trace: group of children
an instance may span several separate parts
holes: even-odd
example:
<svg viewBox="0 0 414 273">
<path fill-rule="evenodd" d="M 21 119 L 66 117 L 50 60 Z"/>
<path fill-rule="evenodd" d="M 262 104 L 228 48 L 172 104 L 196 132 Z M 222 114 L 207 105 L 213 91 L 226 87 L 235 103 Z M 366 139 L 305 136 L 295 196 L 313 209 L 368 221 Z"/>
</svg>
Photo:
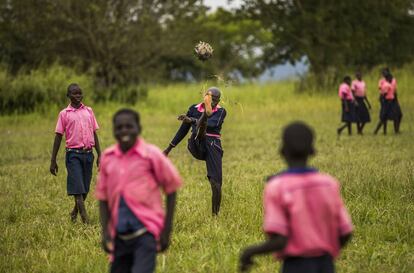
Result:
<svg viewBox="0 0 414 273">
<path fill-rule="evenodd" d="M 82 90 L 76 83 L 68 87 L 67 95 L 70 100 L 69 106 L 60 112 L 57 125 L 50 170 L 56 176 L 58 168 L 56 159 L 62 136 L 66 136 L 67 193 L 75 197 L 75 206 L 69 216 L 73 222 L 80 213 L 83 222 L 88 223 L 84 202 L 89 191 L 93 164 L 93 146 L 98 154 L 97 165 L 99 169 L 95 195 L 99 202 L 100 219 L 102 230 L 102 247 L 111 257 L 110 272 L 150 273 L 155 270 L 157 252 L 162 252 L 169 246 L 176 203 L 176 192 L 182 185 L 182 180 L 177 170 L 166 156 L 186 135 L 192 127 L 192 131 L 187 148 L 195 158 L 206 161 L 207 174 L 212 190 L 212 211 L 215 216 L 220 210 L 223 154 L 220 139 L 220 130 L 227 112 L 219 105 L 220 91 L 214 87 L 208 89 L 201 103 L 190 106 L 186 115 L 179 116 L 182 125 L 166 150 L 162 151 L 155 146 L 146 142 L 140 135 L 142 131 L 139 114 L 131 109 L 121 109 L 113 115 L 113 134 L 117 143 L 105 150 L 101 156 L 96 130 L 99 128 L 92 109 L 82 104 Z M 300 272 L 317 273 L 334 273 L 334 260 L 351 236 L 353 228 L 350 217 L 341 199 L 339 183 L 332 177 L 308 166 L 308 158 L 314 154 L 314 133 L 309 126 L 301 122 L 294 122 L 284 128 L 280 153 L 287 163 L 288 169 L 269 178 L 264 191 L 264 231 L 267 235 L 267 240 L 261 244 L 248 247 L 241 252 L 239 270 L 246 273 L 252 265 L 254 256 L 274 252 L 283 262 L 282 273 Z M 162 192 L 166 195 L 164 208 L 162 204 Z"/>
<path fill-rule="evenodd" d="M 350 136 L 352 133 L 352 123 L 356 123 L 357 127 L 357 133 L 362 135 L 365 124 L 371 121 L 369 110 L 372 108 L 366 94 L 366 85 L 362 78 L 361 72 L 356 72 L 356 78 L 353 82 L 350 76 L 345 76 L 339 88 L 338 94 L 341 100 L 342 106 L 342 117 L 341 119 L 344 124 L 336 130 L 339 136 L 346 127 Z M 384 68 L 381 72 L 382 76 L 378 83 L 380 105 L 379 122 L 374 132 L 376 135 L 382 126 L 385 135 L 387 132 L 387 121 L 391 119 L 394 123 L 394 131 L 397 135 L 400 131 L 400 126 L 402 118 L 402 114 L 397 95 L 397 83 L 395 79 L 388 68 Z"/>
</svg>

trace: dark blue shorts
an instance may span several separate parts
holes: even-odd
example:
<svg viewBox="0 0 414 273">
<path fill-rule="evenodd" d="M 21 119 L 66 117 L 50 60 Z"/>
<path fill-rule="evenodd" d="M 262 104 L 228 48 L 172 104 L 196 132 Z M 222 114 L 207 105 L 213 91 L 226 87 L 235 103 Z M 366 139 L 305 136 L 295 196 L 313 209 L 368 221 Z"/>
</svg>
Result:
<svg viewBox="0 0 414 273">
<path fill-rule="evenodd" d="M 283 261 L 283 265 L 281 271 L 283 273 L 334 273 L 335 271 L 334 263 L 333 258 L 329 255 L 325 255 L 318 257 L 311 257 L 307 258 L 303 257 L 291 257 L 287 258 Z"/>
<path fill-rule="evenodd" d="M 67 191 L 68 195 L 86 194 L 89 192 L 92 175 L 94 156 L 92 152 L 88 153 L 79 153 L 68 151 L 66 154 L 66 166 L 68 175 L 67 178 Z"/>
<path fill-rule="evenodd" d="M 223 151 L 220 139 L 213 137 L 205 137 L 204 139 L 198 140 L 195 139 L 193 134 L 188 141 L 188 149 L 193 156 L 197 159 L 202 160 L 206 162 L 207 171 L 207 175 L 208 179 L 213 179 L 221 185 L 222 183 L 222 163 Z"/>
<path fill-rule="evenodd" d="M 156 261 L 157 248 L 156 241 L 153 235 L 147 232 L 143 235 L 133 239 L 129 240 L 123 240 L 117 237 L 115 240 L 114 259 L 111 265 L 110 273 L 151 273 L 155 271 Z"/>
</svg>

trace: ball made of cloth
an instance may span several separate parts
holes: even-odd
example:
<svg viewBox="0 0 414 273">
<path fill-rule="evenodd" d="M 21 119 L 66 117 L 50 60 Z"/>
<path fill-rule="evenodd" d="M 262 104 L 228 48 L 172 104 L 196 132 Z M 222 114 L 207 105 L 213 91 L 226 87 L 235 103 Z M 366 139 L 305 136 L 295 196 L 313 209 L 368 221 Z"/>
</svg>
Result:
<svg viewBox="0 0 414 273">
<path fill-rule="evenodd" d="M 201 41 L 194 47 L 195 53 L 199 60 L 204 61 L 205 61 L 211 58 L 213 54 L 213 50 L 214 51 L 210 44 Z"/>
</svg>

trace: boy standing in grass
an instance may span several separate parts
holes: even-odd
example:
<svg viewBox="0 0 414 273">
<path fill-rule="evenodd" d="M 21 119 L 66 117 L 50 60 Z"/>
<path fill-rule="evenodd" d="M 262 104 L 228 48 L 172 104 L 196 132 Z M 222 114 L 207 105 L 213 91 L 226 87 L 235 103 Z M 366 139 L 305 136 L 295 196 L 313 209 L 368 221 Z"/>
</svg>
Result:
<svg viewBox="0 0 414 273">
<path fill-rule="evenodd" d="M 96 196 L 99 201 L 102 230 L 102 241 L 104 250 L 112 255 L 111 272 L 115 273 L 149 273 L 155 270 L 157 247 L 157 241 L 159 242 L 158 251 L 164 251 L 169 245 L 176 199 L 176 191 L 181 186 L 182 181 L 176 169 L 165 155 L 155 146 L 147 143 L 140 137 L 141 127 L 138 113 L 129 109 L 121 109 L 113 116 L 113 132 L 118 143 L 104 151 L 96 189 Z M 161 189 L 166 195 L 166 216 L 162 205 Z"/>
<path fill-rule="evenodd" d="M 340 250 L 351 237 L 352 227 L 351 220 L 340 196 L 339 183 L 332 177 L 307 166 L 308 157 L 314 155 L 313 140 L 313 132 L 308 126 L 300 122 L 295 122 L 286 127 L 283 133 L 281 153 L 288 165 L 288 169 L 280 174 L 270 177 L 264 191 L 264 230 L 268 237 L 267 241 L 259 245 L 251 246 L 244 250 L 240 258 L 240 268 L 244 273 L 253 264 L 253 256 L 274 252 L 283 262 L 282 273 L 334 273 L 334 258 L 338 256 Z"/>
<path fill-rule="evenodd" d="M 56 159 L 63 135 L 65 134 L 66 142 L 66 166 L 68 175 L 67 178 L 67 191 L 68 195 L 74 196 L 75 204 L 70 216 L 72 221 L 75 222 L 78 214 L 79 213 L 84 224 L 89 222 L 84 202 L 89 191 L 92 174 L 94 156 L 92 150 L 94 146 L 98 156 L 97 161 L 98 168 L 101 155 L 98 137 L 96 131 L 99 127 L 91 108 L 86 106 L 82 102 L 83 96 L 82 91 L 78 84 L 73 83 L 68 86 L 67 92 L 67 96 L 70 100 L 70 104 L 64 109 L 59 114 L 55 132 L 56 133 L 51 157 L 50 172 L 56 176 L 58 171 L 58 167 Z"/>
<path fill-rule="evenodd" d="M 222 125 L 226 116 L 226 110 L 219 105 L 221 94 L 218 88 L 214 87 L 210 87 L 205 94 L 203 102 L 190 106 L 187 113 L 179 116 L 178 118 L 182 123 L 175 136 L 170 143 L 168 147 L 164 150 L 164 154 L 168 156 L 172 149 L 178 145 L 187 134 L 191 127 L 192 131 L 191 136 L 188 141 L 188 149 L 194 158 L 205 161 L 207 169 L 207 177 L 210 183 L 212 194 L 212 214 L 217 216 L 219 212 L 221 203 L 222 173 L 222 162 L 223 152 L 221 144 L 221 131 Z"/>
</svg>

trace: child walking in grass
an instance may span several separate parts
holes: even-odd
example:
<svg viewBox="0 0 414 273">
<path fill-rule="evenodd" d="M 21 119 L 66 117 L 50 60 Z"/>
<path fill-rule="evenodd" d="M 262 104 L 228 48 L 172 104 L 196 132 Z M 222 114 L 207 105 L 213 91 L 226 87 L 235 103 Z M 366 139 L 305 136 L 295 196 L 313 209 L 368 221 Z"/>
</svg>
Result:
<svg viewBox="0 0 414 273">
<path fill-rule="evenodd" d="M 337 129 L 337 133 L 339 136 L 346 127 L 348 130 L 348 134 L 351 135 L 352 131 L 351 124 L 357 122 L 356 110 L 355 105 L 355 100 L 353 94 L 351 90 L 351 76 L 345 76 L 342 83 L 339 87 L 338 95 L 341 100 L 342 108 L 342 116 L 341 120 L 345 124 Z"/>
<path fill-rule="evenodd" d="M 70 104 L 64 109 L 59 114 L 55 132 L 56 133 L 51 157 L 50 172 L 56 176 L 58 172 L 58 167 L 56 159 L 63 135 L 65 135 L 66 141 L 66 157 L 67 179 L 67 191 L 68 195 L 74 196 L 75 205 L 70 214 L 71 221 L 75 222 L 79 213 L 84 224 L 89 222 L 84 202 L 89 191 L 92 174 L 94 156 L 92 150 L 94 146 L 97 153 L 97 165 L 99 168 L 100 154 L 100 149 L 98 137 L 95 131 L 99 128 L 94 114 L 91 108 L 86 106 L 82 103 L 83 95 L 82 91 L 78 84 L 73 83 L 68 86 L 67 91 L 67 96 L 70 100 Z"/>
<path fill-rule="evenodd" d="M 158 251 L 164 251 L 169 245 L 176 199 L 176 191 L 181 186 L 182 181 L 176 169 L 165 155 L 156 147 L 146 142 L 140 137 L 141 127 L 138 113 L 129 109 L 121 109 L 113 116 L 113 131 L 117 144 L 105 150 L 103 154 L 96 190 L 96 196 L 99 201 L 102 230 L 102 241 L 104 250 L 112 255 L 111 273 L 149 273 L 155 270 L 157 247 L 158 240 Z M 166 195 L 166 215 L 162 203 L 161 189 Z"/>
<path fill-rule="evenodd" d="M 367 97 L 366 92 L 366 85 L 362 78 L 362 74 L 358 71 L 356 74 L 356 79 L 352 83 L 351 88 L 355 98 L 357 104 L 356 108 L 357 124 L 357 130 L 358 134 L 362 135 L 363 133 L 364 126 L 371 121 L 369 110 L 371 106 Z"/>
<path fill-rule="evenodd" d="M 246 273 L 253 263 L 253 256 L 274 252 L 283 262 L 282 273 L 329 273 L 334 272 L 334 258 L 338 256 L 340 250 L 351 237 L 352 227 L 351 220 L 341 198 L 339 183 L 333 177 L 319 172 L 315 169 L 309 167 L 307 163 L 309 156 L 314 155 L 313 138 L 313 131 L 305 124 L 298 121 L 287 126 L 284 130 L 282 138 L 282 146 L 280 151 L 288 166 L 287 170 L 269 178 L 264 191 L 264 231 L 267 235 L 267 240 L 263 243 L 245 248 L 240 258 L 240 270 Z"/>
</svg>

